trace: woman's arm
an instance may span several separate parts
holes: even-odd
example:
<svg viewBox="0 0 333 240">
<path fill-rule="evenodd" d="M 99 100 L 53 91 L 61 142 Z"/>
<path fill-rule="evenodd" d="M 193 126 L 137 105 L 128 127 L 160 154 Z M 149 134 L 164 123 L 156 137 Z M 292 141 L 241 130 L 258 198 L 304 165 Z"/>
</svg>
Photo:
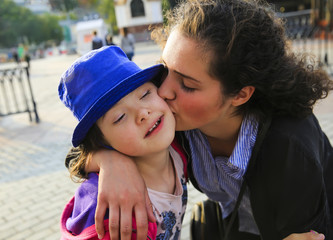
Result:
<svg viewBox="0 0 333 240">
<path fill-rule="evenodd" d="M 112 240 L 122 239 L 126 240 L 131 238 L 132 226 L 132 214 L 135 214 L 137 229 L 137 239 L 142 240 L 146 239 L 148 228 L 148 220 L 154 222 L 155 220 L 145 184 L 133 160 L 119 152 L 107 150 L 102 150 L 93 154 L 86 168 L 86 172 L 99 171 L 99 183 L 97 207 L 95 217 L 96 231 L 101 239 L 105 233 L 103 223 L 106 210 L 109 209 L 109 226 L 110 236 Z"/>
</svg>

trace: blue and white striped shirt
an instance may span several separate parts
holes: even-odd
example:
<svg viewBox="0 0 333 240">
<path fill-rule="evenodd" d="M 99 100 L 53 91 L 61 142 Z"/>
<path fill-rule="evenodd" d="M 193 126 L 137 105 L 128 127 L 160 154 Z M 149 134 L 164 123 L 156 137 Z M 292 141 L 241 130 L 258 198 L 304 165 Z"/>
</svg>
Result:
<svg viewBox="0 0 333 240">
<path fill-rule="evenodd" d="M 189 142 L 192 160 L 192 165 L 193 173 L 200 188 L 209 198 L 220 202 L 223 218 L 225 218 L 230 215 L 234 208 L 243 181 L 243 177 L 246 171 L 252 152 L 255 143 L 258 130 L 258 122 L 253 116 L 249 115 L 243 120 L 235 147 L 230 157 L 218 156 L 214 158 L 208 141 L 205 135 L 198 129 L 187 131 L 186 130 L 185 135 Z M 254 220 L 250 203 L 248 192 L 245 192 L 238 211 L 240 224 L 239 230 L 256 234 L 260 234 Z"/>
</svg>

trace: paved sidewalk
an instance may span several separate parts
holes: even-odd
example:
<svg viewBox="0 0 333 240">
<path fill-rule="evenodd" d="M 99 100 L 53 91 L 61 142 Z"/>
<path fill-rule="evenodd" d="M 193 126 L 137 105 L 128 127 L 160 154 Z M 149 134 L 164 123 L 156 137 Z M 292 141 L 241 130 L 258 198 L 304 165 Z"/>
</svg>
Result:
<svg viewBox="0 0 333 240">
<path fill-rule="evenodd" d="M 69 56 L 57 56 L 31 61 L 31 79 L 39 116 L 41 120 L 39 124 L 29 122 L 28 114 L 21 114 L 0 118 L 0 239 L 12 240 L 29 239 L 33 240 L 44 239 L 59 239 L 59 219 L 64 206 L 73 195 L 78 184 L 73 183 L 70 179 L 64 164 L 64 158 L 71 145 L 71 135 L 76 122 L 69 110 L 62 105 L 57 94 L 57 88 L 61 74 L 78 56 L 73 55 Z M 137 47 L 136 55 L 133 60 L 142 68 L 147 67 L 157 62 L 160 56 L 160 49 L 152 43 L 139 43 Z M 193 189 L 189 191 L 192 196 L 199 194 Z M 183 239 L 187 239 L 186 235 Z"/>
<path fill-rule="evenodd" d="M 20 240 L 59 239 L 59 223 L 60 215 L 65 204 L 73 195 L 77 185 L 70 180 L 67 171 L 64 166 L 64 158 L 71 145 L 71 135 L 76 122 L 71 113 L 63 105 L 58 98 L 57 91 L 60 75 L 79 56 L 71 55 L 69 56 L 56 56 L 31 62 L 31 80 L 40 120 L 39 124 L 29 122 L 28 114 L 21 114 L 0 118 L 0 240 Z M 133 59 L 140 67 L 147 67 L 155 63 L 160 58 L 160 49 L 152 43 L 139 43 L 136 49 L 136 54 Z M 333 143 L 333 95 L 316 106 L 316 112 L 323 128 Z M 189 202 L 182 232 L 182 239 L 189 239 L 189 221 L 191 206 L 197 201 L 206 197 L 189 186 Z"/>
</svg>

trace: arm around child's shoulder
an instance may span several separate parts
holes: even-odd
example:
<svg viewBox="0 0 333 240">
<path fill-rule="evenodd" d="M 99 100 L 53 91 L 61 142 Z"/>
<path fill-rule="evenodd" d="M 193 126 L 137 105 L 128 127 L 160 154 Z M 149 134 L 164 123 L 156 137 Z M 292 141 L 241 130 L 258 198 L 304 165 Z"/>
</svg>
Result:
<svg viewBox="0 0 333 240">
<path fill-rule="evenodd" d="M 96 231 L 95 220 L 95 215 L 97 203 L 98 187 L 98 173 L 89 173 L 88 179 L 83 182 L 76 191 L 75 195 L 66 206 L 63 212 L 61 219 L 61 228 L 62 240 L 95 240 L 99 239 Z M 148 223 L 148 232 L 147 239 L 151 240 L 156 238 L 156 234 L 157 228 L 156 223 Z M 104 227 L 106 231 L 105 235 L 102 239 L 106 240 L 110 240 L 110 235 L 108 231 L 109 220 L 108 218 L 109 214 L 107 210 L 104 219 Z M 132 234 L 131 239 L 136 239 L 136 226 L 135 217 L 133 213 L 132 220 Z"/>
</svg>

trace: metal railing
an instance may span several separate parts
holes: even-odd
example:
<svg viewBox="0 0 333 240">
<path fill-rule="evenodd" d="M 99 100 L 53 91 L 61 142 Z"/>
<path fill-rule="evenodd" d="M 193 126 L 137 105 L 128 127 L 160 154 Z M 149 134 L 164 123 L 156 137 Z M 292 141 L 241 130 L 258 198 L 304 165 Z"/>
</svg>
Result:
<svg viewBox="0 0 333 240">
<path fill-rule="evenodd" d="M 34 120 L 37 124 L 39 121 L 39 117 L 37 112 L 36 103 L 34 99 L 30 78 L 29 70 L 28 66 L 20 65 L 16 65 L 18 66 L 9 67 L 5 69 L 0 69 L 0 117 L 16 114 L 24 113 L 28 113 L 30 122 Z"/>
<path fill-rule="evenodd" d="M 313 18 L 313 10 L 310 9 L 301 11 L 284 13 L 278 15 L 285 20 L 285 24 L 287 36 L 291 39 L 293 43 L 293 47 L 296 52 L 305 52 L 310 53 L 316 56 L 318 61 L 318 64 L 322 67 L 331 75 L 333 75 L 333 54 L 332 36 L 333 36 L 331 28 L 328 23 L 324 24 L 316 22 Z"/>
</svg>

